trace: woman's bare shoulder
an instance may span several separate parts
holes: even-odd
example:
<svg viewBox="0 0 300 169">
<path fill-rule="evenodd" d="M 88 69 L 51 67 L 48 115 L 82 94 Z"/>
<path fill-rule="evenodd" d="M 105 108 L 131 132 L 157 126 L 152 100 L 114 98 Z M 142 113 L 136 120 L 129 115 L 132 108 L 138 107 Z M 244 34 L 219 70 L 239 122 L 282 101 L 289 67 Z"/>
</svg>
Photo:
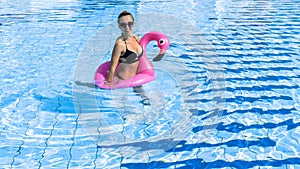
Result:
<svg viewBox="0 0 300 169">
<path fill-rule="evenodd" d="M 121 36 L 117 38 L 115 42 L 115 46 L 125 46 L 124 41 Z"/>
<path fill-rule="evenodd" d="M 116 40 L 116 43 L 120 43 L 121 42 L 125 40 L 121 37 L 123 36 L 119 36 Z"/>
</svg>

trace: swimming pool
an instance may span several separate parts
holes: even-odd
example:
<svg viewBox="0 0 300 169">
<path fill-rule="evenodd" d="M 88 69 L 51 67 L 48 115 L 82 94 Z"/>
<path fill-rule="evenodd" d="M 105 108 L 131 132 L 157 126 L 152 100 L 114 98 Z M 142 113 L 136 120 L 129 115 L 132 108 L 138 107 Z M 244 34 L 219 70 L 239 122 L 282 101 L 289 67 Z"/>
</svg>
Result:
<svg viewBox="0 0 300 169">
<path fill-rule="evenodd" d="M 0 44 L 1 84 L 0 163 L 1 168 L 240 168 L 299 168 L 300 111 L 299 88 L 300 5 L 298 0 L 270 1 L 229 0 L 189 1 L 131 1 L 99 2 L 95 0 L 72 1 L 68 0 L 54 0 L 50 2 L 19 0 L 13 2 L 2 0 L 0 10 Z M 136 31 L 139 36 L 153 29 L 165 32 L 170 38 L 172 44 L 163 61 L 154 64 L 158 80 L 143 86 L 144 92 L 136 93 L 131 89 L 108 91 L 89 86 L 95 69 L 100 63 L 108 59 L 111 52 L 111 45 L 119 33 L 115 23 L 117 15 L 125 9 L 133 13 L 137 20 Z M 150 57 L 156 52 L 154 43 L 147 48 L 147 52 Z M 144 95 L 149 98 L 151 105 L 141 104 Z"/>
</svg>

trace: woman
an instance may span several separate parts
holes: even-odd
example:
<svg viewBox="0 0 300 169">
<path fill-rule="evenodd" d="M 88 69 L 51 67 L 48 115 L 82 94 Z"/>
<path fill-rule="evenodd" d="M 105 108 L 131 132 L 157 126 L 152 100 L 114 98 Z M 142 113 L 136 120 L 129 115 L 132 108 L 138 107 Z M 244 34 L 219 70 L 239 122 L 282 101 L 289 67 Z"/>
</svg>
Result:
<svg viewBox="0 0 300 169">
<path fill-rule="evenodd" d="M 122 35 L 118 37 L 115 43 L 113 50 L 110 67 L 106 81 L 104 85 L 111 86 L 117 83 L 121 80 L 127 79 L 132 77 L 136 75 L 139 63 L 139 59 L 143 53 L 143 48 L 139 45 L 139 41 L 137 36 L 133 34 L 134 20 L 132 14 L 126 11 L 122 11 L 118 17 L 118 25 L 121 31 L 122 31 Z"/>
</svg>

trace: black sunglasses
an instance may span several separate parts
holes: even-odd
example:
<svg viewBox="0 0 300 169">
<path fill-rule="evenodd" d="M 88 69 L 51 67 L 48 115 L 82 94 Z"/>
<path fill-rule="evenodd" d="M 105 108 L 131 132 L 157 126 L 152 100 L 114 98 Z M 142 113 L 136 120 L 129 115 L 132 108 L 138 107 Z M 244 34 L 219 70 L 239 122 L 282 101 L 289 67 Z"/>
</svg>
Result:
<svg viewBox="0 0 300 169">
<path fill-rule="evenodd" d="M 130 22 L 126 23 L 120 23 L 120 27 L 122 28 L 126 28 L 126 26 L 130 27 L 131 28 L 134 24 L 134 22 Z"/>
</svg>

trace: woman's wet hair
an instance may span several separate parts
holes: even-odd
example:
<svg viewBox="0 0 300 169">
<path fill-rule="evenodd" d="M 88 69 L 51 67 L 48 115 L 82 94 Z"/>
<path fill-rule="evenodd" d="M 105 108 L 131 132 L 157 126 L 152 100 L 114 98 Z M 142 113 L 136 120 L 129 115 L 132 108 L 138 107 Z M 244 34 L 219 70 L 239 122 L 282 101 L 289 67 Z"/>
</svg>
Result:
<svg viewBox="0 0 300 169">
<path fill-rule="evenodd" d="M 125 10 L 121 12 L 118 17 L 118 21 L 119 23 L 119 19 L 124 16 L 130 15 L 132 18 L 134 22 L 134 18 L 133 15 Z"/>
</svg>

